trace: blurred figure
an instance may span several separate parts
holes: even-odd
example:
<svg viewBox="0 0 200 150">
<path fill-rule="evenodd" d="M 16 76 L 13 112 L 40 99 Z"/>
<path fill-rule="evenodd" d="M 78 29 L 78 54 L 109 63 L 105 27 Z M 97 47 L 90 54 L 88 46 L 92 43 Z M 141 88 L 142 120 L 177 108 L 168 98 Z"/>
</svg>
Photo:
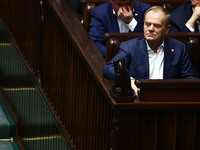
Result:
<svg viewBox="0 0 200 150">
<path fill-rule="evenodd" d="M 113 32 L 116 33 L 139 32 L 143 32 L 144 14 L 151 6 L 148 4 L 144 3 L 134 0 L 109 0 L 108 2 L 103 4 L 96 7 L 91 10 L 91 17 L 89 34 L 92 39 L 101 53 L 105 58 L 106 54 L 106 42 L 103 37 L 104 34 Z"/>
<path fill-rule="evenodd" d="M 80 0 L 70 0 L 69 3 L 69 4 L 75 13 L 78 18 L 83 25 L 83 16 L 84 8 L 81 4 Z"/>
<path fill-rule="evenodd" d="M 177 8 L 173 11 L 171 13 L 171 22 L 172 28 L 171 26 L 170 32 L 199 32 L 200 30 L 200 23 L 199 19 L 200 15 L 200 0 L 190 0 Z"/>
</svg>

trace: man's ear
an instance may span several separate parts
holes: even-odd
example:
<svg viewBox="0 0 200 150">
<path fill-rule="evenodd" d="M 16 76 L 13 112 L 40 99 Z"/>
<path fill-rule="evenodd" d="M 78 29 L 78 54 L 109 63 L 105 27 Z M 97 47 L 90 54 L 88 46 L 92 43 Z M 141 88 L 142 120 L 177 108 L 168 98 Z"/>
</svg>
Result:
<svg viewBox="0 0 200 150">
<path fill-rule="evenodd" d="M 165 35 L 166 33 L 167 35 L 171 27 L 171 25 L 168 25 L 166 31 Z"/>
</svg>

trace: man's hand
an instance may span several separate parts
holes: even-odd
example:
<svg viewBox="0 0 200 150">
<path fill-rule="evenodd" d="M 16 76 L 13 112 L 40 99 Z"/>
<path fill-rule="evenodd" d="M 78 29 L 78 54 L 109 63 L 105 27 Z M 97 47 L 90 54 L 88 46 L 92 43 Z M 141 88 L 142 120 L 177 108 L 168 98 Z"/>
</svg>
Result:
<svg viewBox="0 0 200 150">
<path fill-rule="evenodd" d="M 124 6 L 120 7 L 117 14 L 119 18 L 127 24 L 129 24 L 132 20 L 134 17 L 133 16 L 133 12 L 130 7 L 131 6 Z"/>
<path fill-rule="evenodd" d="M 193 28 L 195 28 L 195 23 L 199 20 L 200 16 L 200 6 L 199 6 L 195 7 L 195 8 L 193 12 L 193 15 L 191 17 L 188 21 L 187 24 L 188 22 L 188 26 L 189 25 Z"/>
<path fill-rule="evenodd" d="M 138 93 L 140 90 L 135 84 L 135 79 L 131 79 L 131 86 L 135 93 L 136 98 L 139 98 Z"/>
</svg>

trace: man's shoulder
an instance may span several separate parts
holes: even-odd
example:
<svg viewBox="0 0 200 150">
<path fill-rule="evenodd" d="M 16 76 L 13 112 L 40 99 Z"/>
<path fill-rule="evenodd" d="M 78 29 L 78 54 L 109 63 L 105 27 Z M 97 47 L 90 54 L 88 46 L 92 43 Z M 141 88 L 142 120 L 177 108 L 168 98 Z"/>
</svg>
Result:
<svg viewBox="0 0 200 150">
<path fill-rule="evenodd" d="M 173 17 L 173 16 L 178 14 L 179 16 L 179 14 L 184 15 L 182 13 L 186 11 L 187 11 L 187 10 L 192 8 L 191 3 L 189 0 L 188 2 L 187 2 L 176 8 L 170 13 L 172 17 Z"/>
<path fill-rule="evenodd" d="M 165 37 L 165 43 L 168 44 L 168 43 L 172 44 L 172 43 L 177 45 L 181 44 L 180 45 L 184 44 L 184 43 L 176 39 L 169 37 Z"/>
<path fill-rule="evenodd" d="M 112 5 L 109 1 L 107 2 L 97 6 L 91 10 L 94 11 L 103 12 L 101 13 L 106 12 L 103 10 L 107 10 L 112 8 Z"/>
<path fill-rule="evenodd" d="M 139 37 L 128 40 L 127 42 L 133 42 L 140 41 L 144 39 L 143 35 L 142 37 Z"/>
<path fill-rule="evenodd" d="M 147 3 L 141 2 L 136 0 L 135 2 L 134 0 L 134 5 L 140 5 L 144 7 L 144 6 L 147 7 L 151 7 L 151 5 Z"/>
<path fill-rule="evenodd" d="M 146 41 L 145 40 L 145 38 L 143 37 L 137 37 L 139 38 L 134 38 L 124 42 L 122 42 L 128 44 L 126 45 L 131 45 L 136 46 L 142 42 Z"/>
</svg>

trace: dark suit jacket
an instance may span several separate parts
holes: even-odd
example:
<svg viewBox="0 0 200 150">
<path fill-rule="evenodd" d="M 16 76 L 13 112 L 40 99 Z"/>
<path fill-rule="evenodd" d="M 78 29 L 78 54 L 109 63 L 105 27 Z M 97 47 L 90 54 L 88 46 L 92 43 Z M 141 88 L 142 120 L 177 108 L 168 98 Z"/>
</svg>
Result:
<svg viewBox="0 0 200 150">
<path fill-rule="evenodd" d="M 172 24 L 170 31 L 168 32 L 190 32 L 190 31 L 185 25 L 187 22 L 191 17 L 193 13 L 192 6 L 190 1 L 188 1 L 171 12 L 171 26 Z M 196 22 L 195 27 L 195 32 L 199 32 L 198 27 Z"/>
<path fill-rule="evenodd" d="M 70 0 L 69 3 L 69 4 L 73 10 L 80 21 L 83 20 L 83 14 L 84 8 L 80 1 L 81 0 Z"/>
<path fill-rule="evenodd" d="M 105 65 L 103 69 L 103 76 L 113 81 L 114 79 L 114 65 L 113 60 L 117 57 L 119 58 L 124 57 L 125 65 L 126 65 L 128 70 L 129 70 L 130 76 L 136 79 L 149 79 L 149 64 L 147 47 L 144 37 L 137 38 L 124 42 L 120 45 L 120 49 L 118 54 L 109 62 Z M 163 79 L 182 78 L 198 78 L 198 77 L 193 68 L 189 60 L 188 53 L 186 50 L 186 48 L 185 44 L 177 40 L 166 37 L 165 36 L 164 49 L 164 66 Z"/>
<path fill-rule="evenodd" d="M 104 57 L 105 57 L 106 53 L 106 42 L 103 37 L 104 33 L 118 33 L 119 31 L 119 29 L 117 19 L 115 15 L 113 15 L 113 12 L 112 5 L 108 0 L 108 2 L 98 6 L 91 10 L 91 18 L 90 29 L 89 34 L 92 39 L 95 43 L 98 48 Z M 138 15 L 134 16 L 137 21 L 138 23 L 134 31 L 135 32 L 143 32 L 144 14 L 151 6 L 148 4 L 137 1 L 135 1 L 134 4 L 134 15 L 137 13 L 137 14 Z"/>
</svg>

